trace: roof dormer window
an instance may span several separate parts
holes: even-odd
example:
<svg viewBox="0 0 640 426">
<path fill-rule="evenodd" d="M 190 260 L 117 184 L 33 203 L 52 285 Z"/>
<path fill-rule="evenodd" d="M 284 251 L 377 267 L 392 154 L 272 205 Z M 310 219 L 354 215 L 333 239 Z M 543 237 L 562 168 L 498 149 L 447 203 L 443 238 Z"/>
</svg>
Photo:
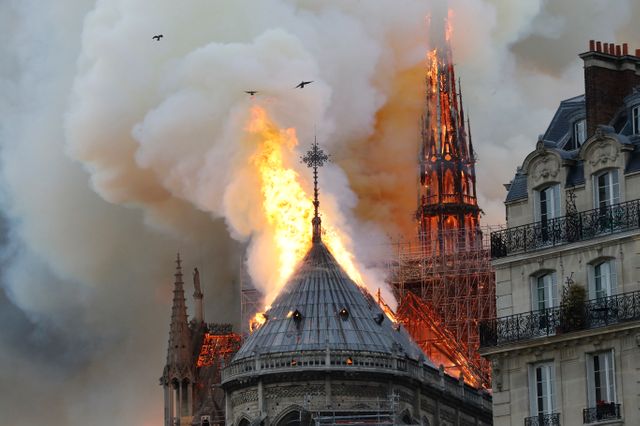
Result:
<svg viewBox="0 0 640 426">
<path fill-rule="evenodd" d="M 573 143 L 570 149 L 577 149 L 583 144 L 586 139 L 586 119 L 582 119 L 575 122 L 573 128 Z"/>
<path fill-rule="evenodd" d="M 640 105 L 633 107 L 631 111 L 632 125 L 632 133 L 637 135 L 640 134 Z"/>
</svg>

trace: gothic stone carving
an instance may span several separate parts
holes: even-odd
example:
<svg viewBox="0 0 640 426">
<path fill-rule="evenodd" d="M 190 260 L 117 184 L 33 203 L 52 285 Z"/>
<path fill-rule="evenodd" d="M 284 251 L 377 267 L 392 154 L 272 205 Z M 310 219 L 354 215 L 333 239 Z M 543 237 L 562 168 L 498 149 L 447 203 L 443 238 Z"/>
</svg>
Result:
<svg viewBox="0 0 640 426">
<path fill-rule="evenodd" d="M 595 169 L 608 166 L 614 165 L 619 153 L 617 148 L 612 141 L 607 139 L 603 139 L 595 143 L 595 145 L 591 153 L 589 161 L 590 165 Z"/>
<path fill-rule="evenodd" d="M 532 168 L 531 176 L 533 185 L 537 186 L 549 180 L 555 180 L 558 176 L 560 169 L 560 165 L 558 159 L 553 155 L 544 152 L 535 162 Z"/>
</svg>

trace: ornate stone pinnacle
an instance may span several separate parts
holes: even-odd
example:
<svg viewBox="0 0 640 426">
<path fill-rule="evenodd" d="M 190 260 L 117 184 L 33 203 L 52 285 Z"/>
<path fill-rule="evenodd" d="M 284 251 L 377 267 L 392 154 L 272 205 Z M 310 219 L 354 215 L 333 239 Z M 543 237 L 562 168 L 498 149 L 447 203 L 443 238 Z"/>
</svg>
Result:
<svg viewBox="0 0 640 426">
<path fill-rule="evenodd" d="M 321 242 L 321 220 L 319 216 L 319 201 L 318 196 L 319 192 L 318 187 L 318 167 L 322 167 L 325 162 L 329 161 L 329 157 L 319 146 L 315 137 L 311 148 L 301 159 L 308 167 L 313 168 L 314 184 L 314 217 L 312 221 L 313 233 L 312 242 Z"/>
</svg>

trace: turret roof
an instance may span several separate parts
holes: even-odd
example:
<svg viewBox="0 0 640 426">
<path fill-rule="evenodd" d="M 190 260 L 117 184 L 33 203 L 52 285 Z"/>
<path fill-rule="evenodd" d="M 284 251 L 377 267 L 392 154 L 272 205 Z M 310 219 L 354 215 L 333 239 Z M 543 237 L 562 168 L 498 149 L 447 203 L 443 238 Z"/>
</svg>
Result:
<svg viewBox="0 0 640 426">
<path fill-rule="evenodd" d="M 415 360 L 424 360 L 424 355 L 403 329 L 392 322 L 382 311 L 373 298 L 350 278 L 321 241 L 316 240 L 269 310 L 265 314 L 268 320 L 247 339 L 235 357 L 233 361 L 257 355 L 322 350 L 341 350 L 374 352 L 389 354 L 404 354 Z"/>
</svg>

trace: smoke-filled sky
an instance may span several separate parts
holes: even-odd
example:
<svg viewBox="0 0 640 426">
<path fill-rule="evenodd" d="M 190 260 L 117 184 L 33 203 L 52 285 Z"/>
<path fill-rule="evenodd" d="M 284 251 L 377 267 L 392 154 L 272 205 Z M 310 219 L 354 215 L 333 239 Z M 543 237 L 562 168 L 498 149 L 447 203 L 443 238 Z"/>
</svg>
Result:
<svg viewBox="0 0 640 426">
<path fill-rule="evenodd" d="M 447 11 L 444 0 L 251 0 L 66 0 L 62 1 L 4 0 L 0 4 L 0 206 L 3 218 L 0 298 L 0 423 L 13 425 L 162 424 L 162 396 L 158 381 L 165 359 L 175 252 L 181 251 L 188 278 L 194 265 L 201 269 L 207 321 L 238 320 L 238 272 L 246 244 L 266 244 L 252 261 L 255 280 L 265 278 L 259 263 L 271 261 L 267 243 L 257 243 L 263 225 L 256 209 L 255 190 L 238 184 L 252 179 L 243 175 L 249 150 L 243 136 L 250 107 L 257 103 L 283 128 L 296 128 L 302 153 L 315 135 L 334 160 L 323 172 L 325 209 L 338 217 L 359 260 L 366 264 L 388 235 L 395 238 L 408 228 L 415 203 L 417 129 L 423 92 L 423 62 L 431 38 L 426 16 L 438 24 Z M 484 224 L 503 223 L 503 186 L 546 127 L 560 100 L 582 93 L 582 70 L 578 57 L 591 38 L 640 46 L 640 3 L 629 0 L 451 0 L 454 56 L 478 154 L 478 184 Z M 302 79 L 315 81 L 303 90 L 292 89 Z M 308 186 L 308 174 L 301 165 L 295 165 Z M 253 100 L 243 90 L 260 90 Z M 150 38 L 161 33 L 165 37 L 157 43 Z"/>
</svg>

